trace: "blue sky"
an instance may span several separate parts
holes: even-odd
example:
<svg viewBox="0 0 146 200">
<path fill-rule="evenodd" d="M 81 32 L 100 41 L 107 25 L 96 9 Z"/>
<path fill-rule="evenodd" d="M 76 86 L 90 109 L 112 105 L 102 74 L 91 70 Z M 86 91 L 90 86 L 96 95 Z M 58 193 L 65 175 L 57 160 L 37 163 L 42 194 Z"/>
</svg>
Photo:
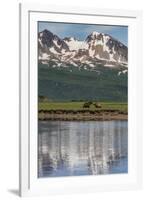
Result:
<svg viewBox="0 0 146 200">
<path fill-rule="evenodd" d="M 61 38 L 68 37 L 74 37 L 77 39 L 81 40 L 85 40 L 87 36 L 93 32 L 94 31 L 105 33 L 106 33 L 117 39 L 127 46 L 128 46 L 128 27 L 124 26 L 116 26 L 98 25 L 80 24 L 63 23 L 45 22 L 39 22 L 38 24 L 38 28 L 39 32 L 45 30 L 43 29 L 47 29 L 57 35 Z"/>
</svg>

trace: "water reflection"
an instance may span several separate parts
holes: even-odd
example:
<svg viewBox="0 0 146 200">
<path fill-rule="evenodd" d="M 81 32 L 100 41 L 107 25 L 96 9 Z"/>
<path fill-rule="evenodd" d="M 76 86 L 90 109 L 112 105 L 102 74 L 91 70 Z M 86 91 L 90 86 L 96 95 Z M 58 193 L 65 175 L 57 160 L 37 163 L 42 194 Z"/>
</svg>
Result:
<svg viewBox="0 0 146 200">
<path fill-rule="evenodd" d="M 38 160 L 38 177 L 66 176 L 87 175 L 107 174 L 116 173 L 127 173 L 127 144 L 128 140 L 127 131 L 127 121 L 103 121 L 98 122 L 96 121 L 84 122 L 50 121 L 39 121 L 39 132 L 38 141 L 39 145 Z"/>
</svg>

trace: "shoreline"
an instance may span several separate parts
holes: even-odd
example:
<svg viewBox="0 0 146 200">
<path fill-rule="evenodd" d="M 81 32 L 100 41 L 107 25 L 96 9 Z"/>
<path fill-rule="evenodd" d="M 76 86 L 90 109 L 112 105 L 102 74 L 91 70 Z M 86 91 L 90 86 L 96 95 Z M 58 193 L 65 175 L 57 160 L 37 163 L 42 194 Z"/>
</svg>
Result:
<svg viewBox="0 0 146 200">
<path fill-rule="evenodd" d="M 117 110 L 103 110 L 91 111 L 87 110 L 83 111 L 76 111 L 72 112 L 70 111 L 52 110 L 48 111 L 44 110 L 40 110 L 38 113 L 38 119 L 42 121 L 43 120 L 48 120 L 55 121 L 59 120 L 64 121 L 101 121 L 118 120 L 127 120 L 128 118 L 128 113 L 126 112 L 121 111 Z"/>
</svg>

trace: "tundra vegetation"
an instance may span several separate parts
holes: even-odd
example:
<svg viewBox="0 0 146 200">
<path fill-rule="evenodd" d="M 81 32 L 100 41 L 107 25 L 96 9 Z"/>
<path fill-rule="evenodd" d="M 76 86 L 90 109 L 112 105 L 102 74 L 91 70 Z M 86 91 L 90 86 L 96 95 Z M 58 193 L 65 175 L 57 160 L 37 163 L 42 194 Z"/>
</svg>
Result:
<svg viewBox="0 0 146 200">
<path fill-rule="evenodd" d="M 45 101 L 43 101 L 39 102 L 38 106 L 39 114 L 39 119 L 42 120 L 46 119 L 53 120 L 100 120 L 105 119 L 103 120 L 118 119 L 127 119 L 127 103 L 119 102 L 106 102 L 86 101 L 82 101 L 60 102 L 56 102 L 46 101 L 46 97 L 45 99 L 44 97 Z"/>
</svg>

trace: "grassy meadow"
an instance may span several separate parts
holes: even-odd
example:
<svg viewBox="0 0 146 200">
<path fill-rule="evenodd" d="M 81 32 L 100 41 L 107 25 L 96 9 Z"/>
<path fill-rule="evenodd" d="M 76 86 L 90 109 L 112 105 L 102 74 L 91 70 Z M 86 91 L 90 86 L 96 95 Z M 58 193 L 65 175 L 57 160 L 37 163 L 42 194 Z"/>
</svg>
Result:
<svg viewBox="0 0 146 200">
<path fill-rule="evenodd" d="M 54 110 L 71 110 L 75 111 L 82 110 L 117 110 L 127 112 L 128 106 L 127 108 L 127 103 L 119 102 L 97 102 L 100 103 L 101 107 L 102 108 L 97 108 L 93 105 L 92 105 L 88 108 L 83 108 L 83 106 L 85 102 L 39 102 L 38 107 L 39 112 L 41 110 L 47 111 Z"/>
</svg>

